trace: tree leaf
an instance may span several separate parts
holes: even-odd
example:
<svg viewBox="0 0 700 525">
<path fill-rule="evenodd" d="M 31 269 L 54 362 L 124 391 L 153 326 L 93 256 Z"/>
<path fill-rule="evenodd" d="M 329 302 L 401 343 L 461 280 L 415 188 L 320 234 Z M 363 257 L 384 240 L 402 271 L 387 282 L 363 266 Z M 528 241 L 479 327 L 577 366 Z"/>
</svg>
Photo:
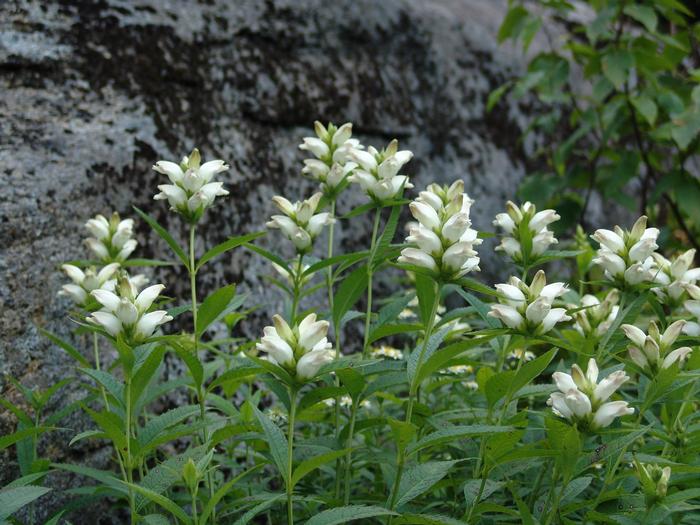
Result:
<svg viewBox="0 0 700 525">
<path fill-rule="evenodd" d="M 618 90 L 622 89 L 627 78 L 629 70 L 634 67 L 634 56 L 628 51 L 620 49 L 616 49 L 609 52 L 602 57 L 601 65 L 603 73 Z"/>
</svg>

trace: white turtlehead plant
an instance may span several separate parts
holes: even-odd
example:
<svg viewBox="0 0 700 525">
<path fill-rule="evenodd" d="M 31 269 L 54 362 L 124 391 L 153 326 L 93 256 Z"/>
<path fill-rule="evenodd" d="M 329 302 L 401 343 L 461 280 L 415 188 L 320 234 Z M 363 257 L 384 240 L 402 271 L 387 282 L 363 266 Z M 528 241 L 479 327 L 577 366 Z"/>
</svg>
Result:
<svg viewBox="0 0 700 525">
<path fill-rule="evenodd" d="M 78 306 L 85 306 L 90 296 L 90 292 L 99 289 L 113 291 L 116 285 L 116 281 L 114 278 L 120 267 L 120 263 L 110 263 L 97 271 L 95 267 L 90 267 L 84 270 L 76 266 L 69 264 L 64 264 L 61 267 L 65 274 L 70 278 L 72 282 L 62 286 L 58 295 L 70 297 Z"/>
<path fill-rule="evenodd" d="M 676 363 L 680 366 L 693 350 L 689 347 L 685 346 L 675 349 L 671 349 L 686 325 L 686 320 L 679 320 L 670 324 L 662 334 L 653 320 L 649 324 L 647 334 L 639 328 L 630 324 L 623 324 L 621 327 L 626 336 L 633 344 L 628 347 L 629 356 L 644 372 L 652 375 L 663 369 L 669 368 Z"/>
<path fill-rule="evenodd" d="M 370 145 L 367 150 L 351 149 L 348 156 L 359 166 L 348 176 L 348 181 L 358 184 L 367 195 L 374 201 L 380 204 L 400 196 L 404 189 L 408 189 L 413 187 L 407 175 L 398 174 L 402 167 L 412 159 L 413 153 L 407 150 L 398 150 L 398 141 L 394 139 L 384 150 L 380 151 Z"/>
<path fill-rule="evenodd" d="M 273 197 L 273 202 L 284 215 L 273 215 L 265 225 L 269 228 L 280 229 L 294 245 L 298 253 L 303 254 L 308 253 L 311 249 L 313 241 L 321 232 L 324 226 L 332 224 L 335 220 L 329 212 L 315 213 L 322 196 L 322 192 L 317 192 L 308 199 L 292 203 L 284 197 L 278 196 Z"/>
<path fill-rule="evenodd" d="M 556 415 L 576 424 L 580 430 L 598 430 L 609 426 L 616 418 L 635 413 L 626 401 L 607 401 L 629 378 L 622 369 L 614 372 L 598 382 L 599 370 L 595 359 L 590 358 L 585 374 L 577 364 L 572 365 L 571 374 L 556 371 L 552 376 L 559 391 L 551 394 L 547 402 Z"/>
<path fill-rule="evenodd" d="M 478 270 L 479 258 L 473 247 L 483 242 L 477 236 L 477 231 L 471 228 L 470 209 L 473 201 L 464 191 L 464 182 L 459 180 L 448 187 L 435 184 L 429 185 L 409 206 L 411 213 L 418 223 L 410 229 L 406 242 L 413 245 L 402 250 L 397 262 L 426 269 L 441 281 L 446 282 L 456 279 L 473 270 Z"/>
<path fill-rule="evenodd" d="M 228 191 L 223 188 L 223 183 L 212 180 L 215 175 L 229 169 L 228 165 L 222 160 L 213 160 L 202 164 L 200 152 L 195 148 L 189 156 L 183 157 L 180 163 L 162 160 L 157 162 L 153 167 L 156 172 L 166 175 L 171 183 L 157 186 L 160 192 L 154 196 L 154 200 L 167 200 L 173 210 L 181 214 L 189 223 L 195 223 L 200 219 L 206 208 L 210 207 L 218 196 L 228 195 Z"/>
<path fill-rule="evenodd" d="M 161 284 L 152 285 L 137 294 L 135 284 L 125 276 L 121 276 L 114 292 L 106 290 L 92 290 L 91 295 L 104 307 L 100 310 L 93 312 L 87 320 L 92 323 L 102 327 L 113 337 L 120 337 L 131 344 L 139 344 L 152 336 L 157 327 L 174 319 L 164 310 L 147 312 L 165 286 Z"/>
<path fill-rule="evenodd" d="M 658 247 L 656 243 L 659 233 L 658 228 L 647 228 L 647 216 L 641 216 L 629 231 L 624 230 L 618 226 L 614 226 L 614 231 L 599 228 L 591 237 L 601 245 L 596 254 L 598 255 L 591 261 L 604 269 L 606 277 L 620 285 L 636 285 L 653 281 L 658 272 L 652 255 Z"/>
<path fill-rule="evenodd" d="M 523 332 L 539 335 L 544 334 L 552 330 L 557 323 L 565 322 L 571 320 L 565 308 L 552 308 L 554 301 L 568 291 L 564 283 L 558 282 L 547 284 L 545 273 L 540 269 L 533 278 L 529 286 L 517 277 L 511 277 L 508 283 L 496 284 L 499 303 L 492 305 L 488 315 L 498 319 L 507 327 Z"/>
<path fill-rule="evenodd" d="M 618 303 L 619 299 L 619 292 L 615 289 L 611 289 L 601 302 L 595 295 L 587 294 L 581 297 L 580 305 L 570 304 L 568 306 L 570 310 L 576 310 L 572 315 L 574 319 L 574 329 L 582 335 L 586 337 L 602 337 L 609 329 L 617 316 L 619 309 Z"/>
<path fill-rule="evenodd" d="M 530 263 L 547 250 L 549 246 L 558 242 L 548 227 L 552 223 L 559 220 L 560 216 L 552 209 L 537 211 L 535 205 L 530 202 L 525 202 L 521 207 L 511 201 L 507 201 L 506 206 L 506 212 L 497 214 L 493 224 L 501 229 L 505 234 L 496 250 L 505 252 L 515 263 Z"/>
<path fill-rule="evenodd" d="M 87 247 L 97 259 L 104 263 L 123 262 L 130 256 L 137 246 L 137 242 L 133 237 L 133 219 L 121 219 L 118 213 L 114 212 L 109 220 L 103 215 L 99 214 L 86 222 L 85 227 L 92 236 L 85 240 Z"/>
<path fill-rule="evenodd" d="M 686 290 L 688 285 L 695 285 L 700 278 L 700 268 L 696 268 L 692 267 L 696 253 L 696 249 L 690 249 L 670 260 L 656 252 L 652 254 L 657 271 L 655 271 L 653 280 L 658 285 L 651 290 L 665 303 L 675 306 L 679 305 L 687 296 Z"/>
<path fill-rule="evenodd" d="M 684 309 L 694 317 L 696 321 L 688 321 L 684 327 L 683 332 L 688 335 L 696 337 L 700 335 L 700 287 L 694 284 L 685 287 L 691 298 L 690 300 L 686 300 L 683 304 Z"/>
<path fill-rule="evenodd" d="M 303 174 L 319 182 L 322 193 L 332 196 L 345 178 L 358 166 L 350 160 L 350 150 L 362 150 L 363 148 L 358 139 L 352 139 L 352 123 L 346 123 L 337 128 L 332 122 L 327 127 L 317 120 L 313 125 L 317 137 L 305 137 L 299 149 L 307 151 L 316 157 L 304 160 Z"/>
<path fill-rule="evenodd" d="M 332 361 L 335 355 L 331 344 L 327 339 L 329 324 L 326 320 L 317 320 L 316 314 L 312 313 L 305 317 L 299 324 L 292 327 L 278 314 L 273 316 L 273 326 L 266 326 L 263 331 L 264 335 L 256 346 L 258 350 L 265 352 L 270 361 L 281 366 L 291 373 L 299 382 L 305 382 L 314 377 L 323 365 Z"/>
</svg>

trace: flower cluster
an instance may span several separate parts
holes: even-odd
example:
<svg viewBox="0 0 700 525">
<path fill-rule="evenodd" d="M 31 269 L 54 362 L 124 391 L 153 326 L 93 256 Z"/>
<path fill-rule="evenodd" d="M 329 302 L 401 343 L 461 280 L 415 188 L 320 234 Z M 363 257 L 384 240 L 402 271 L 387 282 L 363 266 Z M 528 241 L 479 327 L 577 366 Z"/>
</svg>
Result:
<svg viewBox="0 0 700 525">
<path fill-rule="evenodd" d="M 92 313 L 88 320 L 94 324 L 101 326 L 113 337 L 121 337 L 131 344 L 138 344 L 151 337 L 157 327 L 173 319 L 166 311 L 162 310 L 147 312 L 165 286 L 161 284 L 151 286 L 138 293 L 136 287 L 126 276 L 122 276 L 114 292 L 101 289 L 91 291 L 92 296 L 104 307 L 100 310 Z"/>
<path fill-rule="evenodd" d="M 267 353 L 268 359 L 286 369 L 300 381 L 306 381 L 314 377 L 322 365 L 333 360 L 335 354 L 330 343 L 326 337 L 329 326 L 327 321 L 317 321 L 316 314 L 312 313 L 305 317 L 299 324 L 292 327 L 279 315 L 273 315 L 274 326 L 268 326 L 264 328 L 264 335 L 256 346 L 260 350 Z"/>
<path fill-rule="evenodd" d="M 504 252 L 517 263 L 530 263 L 548 249 L 550 245 L 558 242 L 551 231 L 546 227 L 561 218 L 553 209 L 548 209 L 537 212 L 534 204 L 527 202 L 520 207 L 509 200 L 506 204 L 506 213 L 497 214 L 493 224 L 503 230 L 505 234 L 496 250 Z"/>
<path fill-rule="evenodd" d="M 585 375 L 577 364 L 572 365 L 571 374 L 556 371 L 552 376 L 559 391 L 551 394 L 547 402 L 552 408 L 555 414 L 576 424 L 581 429 L 597 430 L 609 426 L 615 418 L 634 413 L 634 409 L 628 406 L 626 401 L 607 401 L 629 378 L 624 371 L 620 370 L 612 373 L 598 383 L 599 370 L 595 359 L 591 358 L 588 363 Z"/>
<path fill-rule="evenodd" d="M 656 252 L 651 254 L 658 270 L 654 274 L 654 282 L 660 286 L 653 288 L 654 293 L 664 302 L 672 306 L 676 306 L 683 300 L 686 295 L 686 290 L 689 285 L 694 285 L 700 278 L 700 268 L 691 268 L 694 261 L 696 250 L 690 249 L 671 260 Z"/>
<path fill-rule="evenodd" d="M 658 247 L 656 240 L 659 234 L 659 230 L 655 228 L 647 228 L 647 216 L 642 216 L 635 223 L 630 231 L 626 231 L 616 225 L 613 231 L 599 228 L 591 237 L 601 245 L 596 256 L 592 262 L 604 269 L 607 278 L 620 284 L 636 285 L 645 282 L 651 282 L 657 273 L 652 255 Z"/>
<path fill-rule="evenodd" d="M 635 465 L 640 482 L 641 487 L 646 499 L 647 504 L 649 507 L 666 496 L 672 471 L 670 466 L 662 467 L 656 464 L 645 464 L 640 462 L 635 459 Z"/>
<path fill-rule="evenodd" d="M 403 360 L 404 356 L 402 351 L 388 345 L 382 345 L 377 348 L 374 348 L 371 352 L 371 357 L 376 358 L 387 358 L 395 360 Z"/>
<path fill-rule="evenodd" d="M 360 150 L 364 147 L 355 139 L 351 138 L 352 132 L 352 123 L 346 123 L 337 128 L 330 122 L 326 128 L 321 122 L 315 121 L 314 126 L 317 137 L 305 137 L 299 148 L 308 151 L 317 158 L 311 159 L 305 159 L 302 173 L 319 182 L 324 194 L 333 195 L 349 173 L 357 167 L 356 163 L 350 161 L 349 154 L 351 150 Z"/>
<path fill-rule="evenodd" d="M 429 185 L 426 191 L 420 192 L 419 197 L 410 204 L 410 211 L 419 224 L 411 229 L 406 241 L 417 246 L 403 249 L 398 262 L 427 269 L 444 282 L 456 279 L 473 270 L 478 270 L 479 258 L 473 247 L 481 243 L 481 239 L 477 239 L 477 232 L 471 228 L 470 209 L 473 202 L 464 191 L 464 182 L 458 179 L 450 187 L 433 184 Z"/>
<path fill-rule="evenodd" d="M 696 321 L 688 321 L 683 329 L 684 333 L 691 336 L 700 336 L 700 287 L 693 284 L 686 286 L 686 289 L 689 294 L 691 299 L 684 302 L 684 308 L 692 315 L 696 318 Z"/>
<path fill-rule="evenodd" d="M 574 319 L 574 329 L 582 335 L 586 337 L 601 337 L 608 331 L 615 319 L 619 310 L 618 302 L 619 300 L 619 293 L 616 289 L 612 289 L 605 297 L 602 302 L 594 295 L 586 294 L 581 299 L 581 307 L 572 314 Z M 577 309 L 576 305 L 570 304 L 569 309 Z"/>
<path fill-rule="evenodd" d="M 317 192 L 308 199 L 293 204 L 282 196 L 273 196 L 273 203 L 286 215 L 273 215 L 266 225 L 269 228 L 279 228 L 294 245 L 298 253 L 303 254 L 310 251 L 313 241 L 321 232 L 324 226 L 334 223 L 335 219 L 327 212 L 315 214 L 323 193 Z"/>
<path fill-rule="evenodd" d="M 558 282 L 547 285 L 544 272 L 540 269 L 533 278 L 529 286 L 516 277 L 511 277 L 508 283 L 496 284 L 496 289 L 499 293 L 500 304 L 493 304 L 488 315 L 502 321 L 507 327 L 521 331 L 540 335 L 550 331 L 558 323 L 568 321 L 572 318 L 566 314 L 566 308 L 551 308 L 555 299 L 566 293 L 567 288 L 564 283 Z"/>
<path fill-rule="evenodd" d="M 173 210 L 179 213 L 191 223 L 196 223 L 201 217 L 205 209 L 213 204 L 216 197 L 228 195 L 228 191 L 223 188 L 223 182 L 212 182 L 212 177 L 230 168 L 223 160 L 214 160 L 201 164 L 201 157 L 199 151 L 195 148 L 189 157 L 185 156 L 179 164 L 168 161 L 159 161 L 152 168 L 159 173 L 167 175 L 171 183 L 157 186 L 160 191 L 153 199 L 158 200 L 167 200 Z"/>
<path fill-rule="evenodd" d="M 86 245 L 96 258 L 106 264 L 114 262 L 124 262 L 136 248 L 137 242 L 133 237 L 133 219 L 122 220 L 117 212 L 114 212 L 109 220 L 100 214 L 87 221 L 85 226 L 92 236 L 85 240 Z"/>
<path fill-rule="evenodd" d="M 349 153 L 350 158 L 359 165 L 348 177 L 348 181 L 358 184 L 372 200 L 381 204 L 400 195 L 402 191 L 413 187 L 406 175 L 399 174 L 399 172 L 406 163 L 410 161 L 413 155 L 411 151 L 405 150 L 398 151 L 398 142 L 394 139 L 384 150 L 380 151 L 371 146 L 365 151 L 358 149 L 352 149 Z"/>
<path fill-rule="evenodd" d="M 621 327 L 627 337 L 634 345 L 628 348 L 629 354 L 632 361 L 645 371 L 653 374 L 662 369 L 668 368 L 677 362 L 681 364 L 693 350 L 689 347 L 682 347 L 672 350 L 673 345 L 686 324 L 685 320 L 678 320 L 668 326 L 662 335 L 655 322 L 651 321 L 648 328 L 648 335 L 636 326 L 624 323 Z"/>
<path fill-rule="evenodd" d="M 85 271 L 73 265 L 67 264 L 62 265 L 61 268 L 73 282 L 68 284 L 63 285 L 59 295 L 68 296 L 79 306 L 86 306 L 90 297 L 90 292 L 99 289 L 113 291 L 116 285 L 116 280 L 114 277 L 120 267 L 120 263 L 110 263 L 97 271 L 95 267 L 89 267 Z"/>
</svg>

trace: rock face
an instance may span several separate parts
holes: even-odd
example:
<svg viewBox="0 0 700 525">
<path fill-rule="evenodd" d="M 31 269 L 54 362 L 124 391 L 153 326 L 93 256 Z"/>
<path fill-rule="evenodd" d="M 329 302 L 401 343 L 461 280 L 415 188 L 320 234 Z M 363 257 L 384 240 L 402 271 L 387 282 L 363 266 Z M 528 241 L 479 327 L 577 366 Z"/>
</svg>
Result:
<svg viewBox="0 0 700 525">
<path fill-rule="evenodd" d="M 0 181 L 3 187 L 0 209 L 0 374 L 10 374 L 26 386 L 44 388 L 73 373 L 70 359 L 40 336 L 39 326 L 71 339 L 66 300 L 55 297 L 64 277 L 55 270 L 62 261 L 85 256 L 83 223 L 89 216 L 114 210 L 132 217 L 131 204 L 147 210 L 172 231 L 185 232 L 177 217 L 151 198 L 163 178 L 149 169 L 157 159 L 177 159 L 197 145 L 206 159 L 226 158 L 232 169 L 221 178 L 232 194 L 210 212 L 200 232 L 210 247 L 232 235 L 259 230 L 272 211 L 271 196 L 281 193 L 293 199 L 309 195 L 313 185 L 299 177 L 302 154 L 296 149 L 302 137 L 310 135 L 313 120 L 352 121 L 362 143 L 382 146 L 395 137 L 416 155 L 407 170 L 418 190 L 433 180 L 448 182 L 463 177 L 468 193 L 477 200 L 472 213 L 476 226 L 485 228 L 506 199 L 513 197 L 527 155 L 518 139 L 525 121 L 518 106 L 502 104 L 491 114 L 485 112 L 487 94 L 506 79 L 519 58 L 496 47 L 495 34 L 505 10 L 506 0 L 402 0 L 326 2 L 322 0 L 185 0 L 170 2 L 163 0 L 8 0 L 0 3 Z M 279 306 L 279 297 L 262 278 L 270 267 L 258 257 L 242 250 L 221 258 L 201 278 L 202 295 L 223 282 L 236 282 L 269 311 Z M 43 438 L 41 450 L 54 459 L 101 464 L 105 451 L 84 446 L 66 451 L 70 433 L 57 432 Z M 166 246 L 142 223 L 138 227 L 139 257 L 171 258 Z M 153 276 L 167 283 L 171 295 L 186 289 L 184 275 L 168 270 Z M 347 251 L 367 244 L 366 231 L 340 232 L 339 241 Z M 0 486 L 17 474 L 12 454 L 0 458 Z M 75 383 L 63 390 L 60 406 L 84 395 Z M 19 395 L 10 383 L 0 378 L 3 397 L 17 402 Z M 0 433 L 15 428 L 11 415 L 0 413 Z M 256 334 L 261 319 L 253 318 L 242 330 Z M 357 194 L 342 203 L 341 212 L 362 201 Z M 280 236 L 273 231 L 261 243 L 279 245 Z M 74 338 L 75 344 L 85 349 L 87 341 Z"/>
</svg>

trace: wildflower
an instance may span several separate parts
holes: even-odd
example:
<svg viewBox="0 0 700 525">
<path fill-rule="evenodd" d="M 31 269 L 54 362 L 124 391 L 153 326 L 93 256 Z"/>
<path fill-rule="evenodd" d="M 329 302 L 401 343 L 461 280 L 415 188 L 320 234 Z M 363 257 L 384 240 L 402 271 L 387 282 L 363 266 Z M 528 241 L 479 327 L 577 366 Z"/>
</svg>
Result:
<svg viewBox="0 0 700 525">
<path fill-rule="evenodd" d="M 349 156 L 358 166 L 348 177 L 348 181 L 359 184 L 363 191 L 373 200 L 381 204 L 398 196 L 402 191 L 413 187 L 406 175 L 399 175 L 399 171 L 413 156 L 412 152 L 405 150 L 398 151 L 398 142 L 394 140 L 381 152 L 370 146 L 366 151 L 355 149 L 349 150 Z"/>
<path fill-rule="evenodd" d="M 267 415 L 272 422 L 277 425 L 281 426 L 285 424 L 287 420 L 287 414 L 277 406 L 271 406 L 267 411 Z"/>
<path fill-rule="evenodd" d="M 693 350 L 689 346 L 670 350 L 686 324 L 685 320 L 678 320 L 668 326 L 662 335 L 654 321 L 650 322 L 648 329 L 649 335 L 645 334 L 642 330 L 631 324 L 623 324 L 621 328 L 629 340 L 634 344 L 628 348 L 630 358 L 641 368 L 654 374 L 660 370 L 668 368 L 677 362 L 681 364 Z"/>
<path fill-rule="evenodd" d="M 85 226 L 92 236 L 84 240 L 87 246 L 97 259 L 105 263 L 120 262 L 125 261 L 137 246 L 137 241 L 132 239 L 133 231 L 133 219 L 122 220 L 117 212 L 114 212 L 109 220 L 100 214 L 87 221 Z"/>
<path fill-rule="evenodd" d="M 520 207 L 509 200 L 506 204 L 506 213 L 497 214 L 493 224 L 503 230 L 505 234 L 496 250 L 503 251 L 517 263 L 530 261 L 532 257 L 541 255 L 548 249 L 550 245 L 558 242 L 552 232 L 548 230 L 547 226 L 561 218 L 553 209 L 548 209 L 537 212 L 534 204 L 527 202 Z"/>
<path fill-rule="evenodd" d="M 378 348 L 372 349 L 371 353 L 371 357 L 375 358 L 384 357 L 395 360 L 402 360 L 404 356 L 402 351 L 390 346 L 386 345 L 382 345 Z"/>
<path fill-rule="evenodd" d="M 520 348 L 517 348 L 507 354 L 506 359 L 506 363 L 512 368 L 517 368 L 518 362 L 522 360 L 524 364 L 525 363 L 533 360 L 537 356 L 531 351 Z"/>
<path fill-rule="evenodd" d="M 700 268 L 691 268 L 696 253 L 696 249 L 690 249 L 671 260 L 667 259 L 657 252 L 651 254 L 658 270 L 654 273 L 654 282 L 660 285 L 652 289 L 654 292 L 663 302 L 673 305 L 677 305 L 682 301 L 686 294 L 686 287 L 689 285 L 695 285 L 700 277 Z"/>
<path fill-rule="evenodd" d="M 478 270 L 479 258 L 474 246 L 480 244 L 476 230 L 471 229 L 470 210 L 473 201 L 464 191 L 464 181 L 458 180 L 448 187 L 442 187 L 436 184 L 429 185 L 409 206 L 412 214 L 419 222 L 418 226 L 411 229 L 406 241 L 416 246 L 403 249 L 397 262 L 425 268 L 444 281 L 454 280 L 473 270 Z"/>
<path fill-rule="evenodd" d="M 493 304 L 488 315 L 502 321 L 507 327 L 524 332 L 540 335 L 550 331 L 558 323 L 568 321 L 572 318 L 566 314 L 566 308 L 552 308 L 552 304 L 556 298 L 567 292 L 566 284 L 558 282 L 547 285 L 544 272 L 540 269 L 533 278 L 529 286 L 516 277 L 511 277 L 508 283 L 499 284 L 495 286 L 500 295 L 499 298 L 500 304 Z"/>
<path fill-rule="evenodd" d="M 469 374 L 473 372 L 473 367 L 469 365 L 452 365 L 446 369 L 446 373 L 457 375 L 464 375 Z"/>
<path fill-rule="evenodd" d="M 230 168 L 223 160 L 214 160 L 201 164 L 201 157 L 199 151 L 195 148 L 189 157 L 185 156 L 179 164 L 168 161 L 158 161 L 152 168 L 159 173 L 167 175 L 171 183 L 157 186 L 160 191 L 153 199 L 158 200 L 167 200 L 173 210 L 181 214 L 191 223 L 196 223 L 201 217 L 205 209 L 212 205 L 216 197 L 228 195 L 228 191 L 223 188 L 223 182 L 212 182 L 212 177 Z"/>
<path fill-rule="evenodd" d="M 695 316 L 696 321 L 688 321 L 683 329 L 684 333 L 691 336 L 700 336 L 700 288 L 696 285 L 687 285 L 686 289 L 692 299 L 684 302 L 683 306 L 691 315 Z"/>
<path fill-rule="evenodd" d="M 307 316 L 297 325 L 290 327 L 280 315 L 273 315 L 274 326 L 268 326 L 264 328 L 264 335 L 256 346 L 259 350 L 266 351 L 269 359 L 286 369 L 301 381 L 306 381 L 314 377 L 322 365 L 333 360 L 334 354 L 331 344 L 326 337 L 329 326 L 328 321 L 316 321 L 316 314 L 311 313 Z"/>
<path fill-rule="evenodd" d="M 590 336 L 597 337 L 601 337 L 607 332 L 617 316 L 619 309 L 618 303 L 619 299 L 619 293 L 616 289 L 612 289 L 606 296 L 602 302 L 596 297 L 590 294 L 584 295 L 581 299 L 581 306 L 582 308 L 573 313 L 574 321 L 574 329 L 582 335 L 586 337 Z M 572 304 L 568 308 L 574 309 L 578 307 Z"/>
<path fill-rule="evenodd" d="M 597 230 L 591 237 L 601 245 L 597 252 L 597 257 L 591 261 L 595 264 L 601 266 L 605 271 L 606 278 L 621 284 L 635 285 L 645 282 L 650 282 L 655 278 L 654 260 L 651 256 L 658 247 L 656 240 L 659 234 L 659 230 L 655 228 L 646 228 L 647 222 L 647 216 L 642 216 L 635 223 L 630 231 L 623 230 L 617 225 L 613 231 L 602 229 Z"/>
<path fill-rule="evenodd" d="M 279 196 L 274 197 L 273 201 L 276 205 L 285 215 L 273 215 L 266 225 L 269 228 L 279 228 L 294 245 L 297 251 L 302 254 L 310 251 L 313 241 L 322 231 L 323 226 L 332 224 L 336 220 L 327 212 L 314 214 L 322 197 L 321 193 L 317 192 L 308 199 L 300 202 L 292 203 L 283 197 Z"/>
<path fill-rule="evenodd" d="M 120 266 L 118 262 L 104 266 L 98 273 L 95 267 L 89 267 L 85 271 L 73 265 L 67 264 L 62 265 L 62 269 L 73 282 L 68 284 L 63 285 L 59 295 L 68 296 L 78 305 L 83 306 L 88 302 L 90 292 L 97 289 L 102 289 L 110 291 L 114 290 L 116 282 L 113 278 Z"/>
<path fill-rule="evenodd" d="M 160 310 L 147 312 L 165 286 L 161 284 L 150 286 L 136 295 L 134 283 L 130 282 L 127 277 L 122 275 L 114 292 L 100 289 L 91 291 L 91 295 L 104 307 L 100 310 L 92 313 L 88 320 L 94 324 L 101 326 L 113 337 L 121 336 L 130 343 L 140 343 L 152 336 L 157 327 L 173 319 L 166 311 Z"/>
<path fill-rule="evenodd" d="M 337 128 L 330 122 L 327 128 L 317 120 L 314 125 L 317 137 L 306 137 L 298 148 L 308 151 L 317 158 L 311 159 L 305 159 L 302 173 L 319 182 L 322 190 L 325 194 L 333 194 L 346 177 L 350 173 L 357 167 L 356 163 L 350 161 L 349 154 L 351 150 L 360 150 L 364 147 L 355 139 L 351 138 L 352 130 L 352 123 L 346 123 Z"/>
<path fill-rule="evenodd" d="M 634 409 L 628 406 L 626 401 L 607 401 L 617 389 L 629 379 L 625 372 L 621 370 L 612 373 L 598 383 L 598 367 L 595 359 L 590 358 L 585 375 L 577 363 L 572 366 L 571 374 L 556 372 L 552 376 L 559 391 L 551 394 L 547 402 L 555 414 L 586 429 L 596 430 L 609 426 L 615 418 L 634 413 Z"/>
<path fill-rule="evenodd" d="M 285 268 L 275 263 L 271 263 L 276 272 L 285 279 L 286 282 L 291 286 L 295 286 L 295 275 L 298 271 L 302 276 L 301 280 L 299 284 L 301 287 L 305 284 L 310 280 L 312 276 L 308 275 L 304 276 L 304 272 L 310 267 L 310 265 L 302 264 L 300 268 L 297 266 L 290 268 L 292 273 L 288 272 Z"/>
<path fill-rule="evenodd" d="M 650 508 L 655 503 L 661 500 L 666 496 L 671 473 L 671 466 L 662 467 L 656 464 L 644 464 L 640 462 L 635 458 L 634 462 L 640 482 L 641 488 L 644 493 L 647 504 Z"/>
<path fill-rule="evenodd" d="M 478 390 L 479 386 L 477 382 L 473 380 L 469 380 L 471 381 L 463 381 L 462 384 L 464 387 L 470 390 L 474 390 L 474 391 Z"/>
</svg>

